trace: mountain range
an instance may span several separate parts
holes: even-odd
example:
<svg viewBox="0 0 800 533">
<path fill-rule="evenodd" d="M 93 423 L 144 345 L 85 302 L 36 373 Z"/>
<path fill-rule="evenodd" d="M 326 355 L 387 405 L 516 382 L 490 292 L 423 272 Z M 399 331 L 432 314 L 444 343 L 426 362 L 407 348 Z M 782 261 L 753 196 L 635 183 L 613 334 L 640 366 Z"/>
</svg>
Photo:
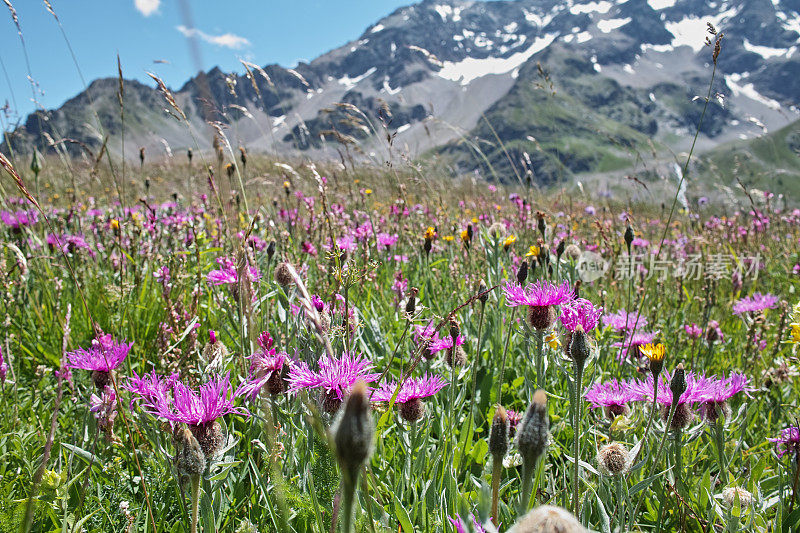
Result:
<svg viewBox="0 0 800 533">
<path fill-rule="evenodd" d="M 475 172 L 500 180 L 533 179 L 542 184 L 558 182 L 576 174 L 625 172 L 648 159 L 664 159 L 689 147 L 710 93 L 698 140 L 700 153 L 755 139 L 781 129 L 800 130 L 800 0 L 566 0 L 467 1 L 463 0 L 428 0 L 399 9 L 367 28 L 357 39 L 293 69 L 272 65 L 243 64 L 242 73 L 226 73 L 217 68 L 198 74 L 172 93 L 177 107 L 186 117 L 185 123 L 157 88 L 130 79 L 123 82 L 125 154 L 137 158 L 140 145 L 150 154 L 176 153 L 189 147 L 203 150 L 211 148 L 214 122 L 234 147 L 245 146 L 248 151 L 328 157 L 361 157 L 385 160 L 395 152 L 411 158 L 438 158 L 458 173 Z M 110 151 L 120 153 L 123 129 L 116 78 L 99 79 L 57 109 L 33 113 L 9 135 L 1 148 L 20 152 L 52 149 L 53 142 L 79 154 L 81 144 L 95 151 L 106 141 Z M 712 60 L 713 44 L 724 33 L 716 69 Z"/>
</svg>

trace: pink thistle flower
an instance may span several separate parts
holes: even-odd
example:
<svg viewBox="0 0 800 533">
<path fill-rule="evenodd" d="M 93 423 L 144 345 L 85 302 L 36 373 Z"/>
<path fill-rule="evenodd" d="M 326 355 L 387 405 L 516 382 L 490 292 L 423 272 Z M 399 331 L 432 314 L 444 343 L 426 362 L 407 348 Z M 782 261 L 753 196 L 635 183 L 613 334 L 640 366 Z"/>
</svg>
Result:
<svg viewBox="0 0 800 533">
<path fill-rule="evenodd" d="M 379 245 L 386 247 L 387 249 L 394 245 L 398 240 L 398 234 L 391 235 L 387 233 L 379 233 L 376 238 Z"/>
<path fill-rule="evenodd" d="M 602 307 L 595 308 L 591 301 L 581 298 L 577 298 L 563 305 L 561 309 L 560 321 L 563 327 L 570 332 L 574 332 L 578 325 L 582 326 L 584 331 L 588 332 L 595 328 L 603 311 Z"/>
<path fill-rule="evenodd" d="M 173 385 L 178 381 L 179 377 L 177 373 L 167 376 L 161 376 L 154 369 L 149 373 L 145 373 L 140 377 L 134 370 L 133 377 L 127 379 L 127 383 L 123 384 L 123 388 L 132 394 L 130 405 L 131 410 L 135 402 L 139 402 L 145 411 L 152 414 L 157 410 L 156 405 L 165 405 L 169 403 L 169 398 Z"/>
<path fill-rule="evenodd" d="M 319 371 L 313 371 L 306 362 L 301 362 L 291 365 L 288 378 L 289 384 L 289 391 L 294 393 L 306 389 L 321 389 L 323 394 L 322 405 L 326 412 L 332 413 L 336 412 L 347 394 L 358 380 L 372 382 L 378 379 L 381 374 L 369 372 L 373 369 L 373 364 L 364 357 L 345 352 L 340 358 L 330 359 L 326 356 L 321 357 L 318 362 Z"/>
<path fill-rule="evenodd" d="M 750 297 L 746 297 L 739 300 L 733 304 L 733 313 L 738 315 L 746 313 L 755 313 L 767 309 L 771 309 L 777 306 L 779 299 L 778 297 L 768 293 L 767 294 L 763 294 L 756 292 Z"/>
<path fill-rule="evenodd" d="M 471 519 L 473 523 L 473 528 L 466 525 L 461 517 L 451 518 L 453 517 L 448 517 L 448 519 L 455 528 L 456 533 L 468 533 L 472 531 L 476 533 L 486 533 L 486 529 L 480 524 L 474 514 L 471 514 Z"/>
<path fill-rule="evenodd" d="M 695 375 L 692 371 L 685 372 L 685 377 L 687 388 L 681 395 L 678 400 L 678 404 L 692 404 L 703 401 L 708 390 L 711 380 L 703 375 Z M 652 402 L 654 393 L 653 375 L 649 373 L 645 380 L 635 380 L 629 384 L 638 400 Z M 660 375 L 657 402 L 663 406 L 668 407 L 672 405 L 673 396 L 670 387 L 670 382 L 672 378 L 672 373 L 665 371 Z"/>
<path fill-rule="evenodd" d="M 222 268 L 213 270 L 208 273 L 207 278 L 207 283 L 212 286 L 216 286 L 228 284 L 233 284 L 237 283 L 239 278 L 236 267 L 232 262 L 226 263 Z M 262 277 L 258 269 L 254 266 L 248 266 L 248 274 L 251 282 L 255 283 Z"/>
<path fill-rule="evenodd" d="M 604 327 L 610 327 L 617 331 L 633 331 L 638 327 L 643 328 L 647 326 L 648 322 L 644 316 L 640 315 L 637 321 L 637 312 L 632 312 L 628 313 L 625 309 L 621 309 L 615 313 L 607 314 L 603 315 L 602 320 Z"/>
<path fill-rule="evenodd" d="M 796 426 L 791 426 L 782 430 L 778 438 L 769 438 L 768 441 L 776 443 L 776 452 L 781 458 L 788 453 L 792 458 L 800 454 L 800 428 Z"/>
<path fill-rule="evenodd" d="M 172 387 L 172 401 L 164 404 L 155 405 L 155 414 L 172 422 L 181 422 L 191 426 L 197 426 L 210 423 L 227 414 L 249 415 L 246 410 L 234 407 L 233 403 L 238 394 L 232 387 L 230 381 L 230 373 L 213 378 L 201 385 L 197 391 L 193 390 L 180 381 L 174 381 Z"/>
<path fill-rule="evenodd" d="M 748 386 L 749 378 L 743 374 L 733 372 L 728 378 L 719 379 L 713 376 L 704 380 L 700 389 L 701 399 L 700 413 L 708 422 L 714 422 L 721 413 L 727 417 L 730 412 L 727 402 L 730 398 L 741 392 L 749 396 L 749 393 L 752 389 Z"/>
<path fill-rule="evenodd" d="M 259 335 L 258 340 L 261 350 L 254 353 L 249 357 L 251 362 L 248 380 L 238 389 L 237 394 L 248 397 L 251 401 L 255 400 L 265 386 L 271 394 L 280 394 L 284 389 L 284 383 L 281 375 L 284 365 L 287 361 L 287 354 L 278 352 L 273 347 L 273 340 L 267 331 Z"/>
<path fill-rule="evenodd" d="M 449 334 L 441 338 L 437 332 L 431 339 L 428 345 L 428 355 L 431 357 L 437 353 L 453 348 L 453 339 Z M 457 335 L 455 342 L 456 347 L 463 345 L 465 341 L 461 335 Z"/>
<path fill-rule="evenodd" d="M 590 402 L 592 408 L 600 408 L 604 409 L 609 417 L 613 419 L 617 416 L 629 413 L 628 403 L 639 400 L 641 395 L 627 382 L 621 382 L 615 379 L 605 383 L 594 383 L 583 396 Z"/>
<path fill-rule="evenodd" d="M 574 294 L 567 281 L 565 281 L 560 285 L 556 285 L 547 280 L 539 280 L 524 287 L 516 283 L 508 282 L 504 287 L 504 294 L 506 298 L 506 305 L 513 307 L 520 306 L 545 307 L 560 305 L 569 302 L 574 298 Z"/>
<path fill-rule="evenodd" d="M 425 408 L 422 399 L 432 396 L 444 388 L 447 384 L 440 376 L 430 376 L 426 374 L 420 378 L 410 378 L 404 381 L 400 387 L 395 402 L 398 406 L 401 417 L 407 421 L 412 422 L 420 419 L 425 414 Z M 398 386 L 397 382 L 387 382 L 372 394 L 371 400 L 375 402 L 389 402 Z"/>
<path fill-rule="evenodd" d="M 103 372 L 110 372 L 119 366 L 127 356 L 133 343 L 120 343 L 114 340 L 110 334 L 106 334 L 94 339 L 89 349 L 80 348 L 67 354 L 69 368 Z"/>
<path fill-rule="evenodd" d="M 564 304 L 574 299 L 574 294 L 566 280 L 560 285 L 556 285 L 547 280 L 539 280 L 524 287 L 516 283 L 507 282 L 504 288 L 506 303 L 509 307 L 524 306 L 528 307 L 527 321 L 530 326 L 540 332 L 547 329 L 553 325 L 557 317 L 555 306 Z"/>
</svg>

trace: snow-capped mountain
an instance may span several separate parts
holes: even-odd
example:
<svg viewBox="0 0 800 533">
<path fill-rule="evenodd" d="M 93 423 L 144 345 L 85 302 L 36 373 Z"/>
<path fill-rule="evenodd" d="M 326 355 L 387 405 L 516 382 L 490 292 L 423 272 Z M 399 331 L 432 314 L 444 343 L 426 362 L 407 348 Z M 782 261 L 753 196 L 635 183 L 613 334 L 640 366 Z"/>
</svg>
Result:
<svg viewBox="0 0 800 533">
<path fill-rule="evenodd" d="M 428 0 L 399 9 L 368 28 L 358 39 L 293 69 L 249 66 L 245 74 L 225 73 L 216 68 L 191 79 L 174 96 L 195 129 L 202 130 L 209 120 L 223 123 L 231 143 L 246 146 L 252 151 L 295 150 L 321 156 L 344 144 L 357 145 L 362 152 L 379 152 L 389 133 L 395 146 L 414 156 L 433 153 L 446 155 L 464 170 L 478 168 L 502 178 L 529 170 L 542 182 L 570 173 L 623 168 L 640 152 L 685 148 L 699 120 L 712 71 L 712 48 L 705 45 L 709 24 L 724 34 L 710 105 L 702 127 L 701 149 L 734 140 L 756 137 L 800 119 L 800 0 L 591 0 L 533 0 L 497 1 Z M 194 145 L 186 127 L 165 113 L 166 104 L 157 90 L 135 82 L 126 82 L 126 144 L 144 146 L 152 153 Z M 31 116 L 12 136 L 17 149 L 47 142 L 40 133 L 47 132 L 53 141 L 70 137 L 98 147 L 102 140 L 84 92 L 57 110 Z M 115 79 L 96 80 L 89 89 L 112 149 L 117 149 L 120 129 Z M 210 146 L 210 133 L 201 142 Z"/>
</svg>

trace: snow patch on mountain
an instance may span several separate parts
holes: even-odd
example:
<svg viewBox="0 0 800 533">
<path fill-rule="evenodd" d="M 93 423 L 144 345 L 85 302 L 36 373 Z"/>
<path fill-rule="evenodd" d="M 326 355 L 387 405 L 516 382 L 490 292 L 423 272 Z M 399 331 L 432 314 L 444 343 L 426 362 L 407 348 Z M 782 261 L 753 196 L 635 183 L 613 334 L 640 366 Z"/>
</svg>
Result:
<svg viewBox="0 0 800 533">
<path fill-rule="evenodd" d="M 780 103 L 762 95 L 755 89 L 753 83 L 741 84 L 740 83 L 744 77 L 739 74 L 734 74 L 726 75 L 725 78 L 726 83 L 731 90 L 734 97 L 741 95 L 758 102 L 772 109 L 779 110 L 781 107 Z"/>
<path fill-rule="evenodd" d="M 543 50 L 552 43 L 559 34 L 547 34 L 541 37 L 537 37 L 526 50 L 513 54 L 507 58 L 490 57 L 482 59 L 469 57 L 457 62 L 445 61 L 443 67 L 438 73 L 440 77 L 453 81 L 459 82 L 463 85 L 467 85 L 476 79 L 491 74 L 504 74 L 512 71 L 520 66 L 537 53 Z"/>
<path fill-rule="evenodd" d="M 622 19 L 608 19 L 602 20 L 597 23 L 597 27 L 604 33 L 609 33 L 613 30 L 617 29 L 629 23 L 632 19 L 629 17 Z"/>
<path fill-rule="evenodd" d="M 789 49 L 779 48 L 773 48 L 759 45 L 755 45 L 749 42 L 746 37 L 743 41 L 743 45 L 746 51 L 757 53 L 765 59 L 768 59 L 772 57 L 781 57 L 783 56 L 788 57 L 795 51 L 795 46 Z"/>
<path fill-rule="evenodd" d="M 648 0 L 648 3 L 652 9 L 657 11 L 660 10 L 672 7 L 676 4 L 676 0 Z"/>
<path fill-rule="evenodd" d="M 372 74 L 377 70 L 376 67 L 372 67 L 362 74 L 353 78 L 351 78 L 346 75 L 339 79 L 338 82 L 342 85 L 348 90 L 353 88 L 360 82 Z"/>
<path fill-rule="evenodd" d="M 666 22 L 665 27 L 673 36 L 672 47 L 685 46 L 690 46 L 695 52 L 699 52 L 705 45 L 705 40 L 708 22 L 711 22 L 717 28 L 723 20 L 736 15 L 739 12 L 736 6 L 720 13 L 714 17 L 700 18 L 693 16 L 688 16 L 676 22 L 674 21 Z"/>
<path fill-rule="evenodd" d="M 591 13 L 596 12 L 600 14 L 605 14 L 610 10 L 613 4 L 608 1 L 603 0 L 599 1 L 595 1 L 584 4 L 575 4 L 570 7 L 570 13 L 574 15 Z"/>
</svg>

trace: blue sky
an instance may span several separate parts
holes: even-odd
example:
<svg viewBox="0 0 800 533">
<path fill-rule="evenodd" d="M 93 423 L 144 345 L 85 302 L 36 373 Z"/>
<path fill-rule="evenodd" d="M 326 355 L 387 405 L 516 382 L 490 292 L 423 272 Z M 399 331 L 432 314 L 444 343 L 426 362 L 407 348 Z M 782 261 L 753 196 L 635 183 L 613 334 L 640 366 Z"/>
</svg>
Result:
<svg viewBox="0 0 800 533">
<path fill-rule="evenodd" d="M 153 71 L 175 89 L 199 70 L 190 52 L 187 34 L 193 34 L 199 43 L 203 71 L 217 65 L 224 70 L 242 72 L 239 57 L 260 65 L 277 63 L 291 68 L 300 60 L 306 61 L 358 37 L 369 25 L 412 0 L 93 0 L 49 0 L 61 22 L 87 83 L 96 78 L 116 75 L 116 54 L 120 55 L 124 76 L 152 84 L 145 71 Z M 11 0 L 17 13 L 29 59 L 31 73 L 38 86 L 37 99 L 46 109 L 57 107 L 84 88 L 58 25 L 42 0 Z M 17 115 L 25 116 L 35 108 L 22 46 L 11 16 L 5 5 L 0 2 L 0 59 L 6 72 L 0 71 L 0 107 L 8 102 Z"/>
</svg>

